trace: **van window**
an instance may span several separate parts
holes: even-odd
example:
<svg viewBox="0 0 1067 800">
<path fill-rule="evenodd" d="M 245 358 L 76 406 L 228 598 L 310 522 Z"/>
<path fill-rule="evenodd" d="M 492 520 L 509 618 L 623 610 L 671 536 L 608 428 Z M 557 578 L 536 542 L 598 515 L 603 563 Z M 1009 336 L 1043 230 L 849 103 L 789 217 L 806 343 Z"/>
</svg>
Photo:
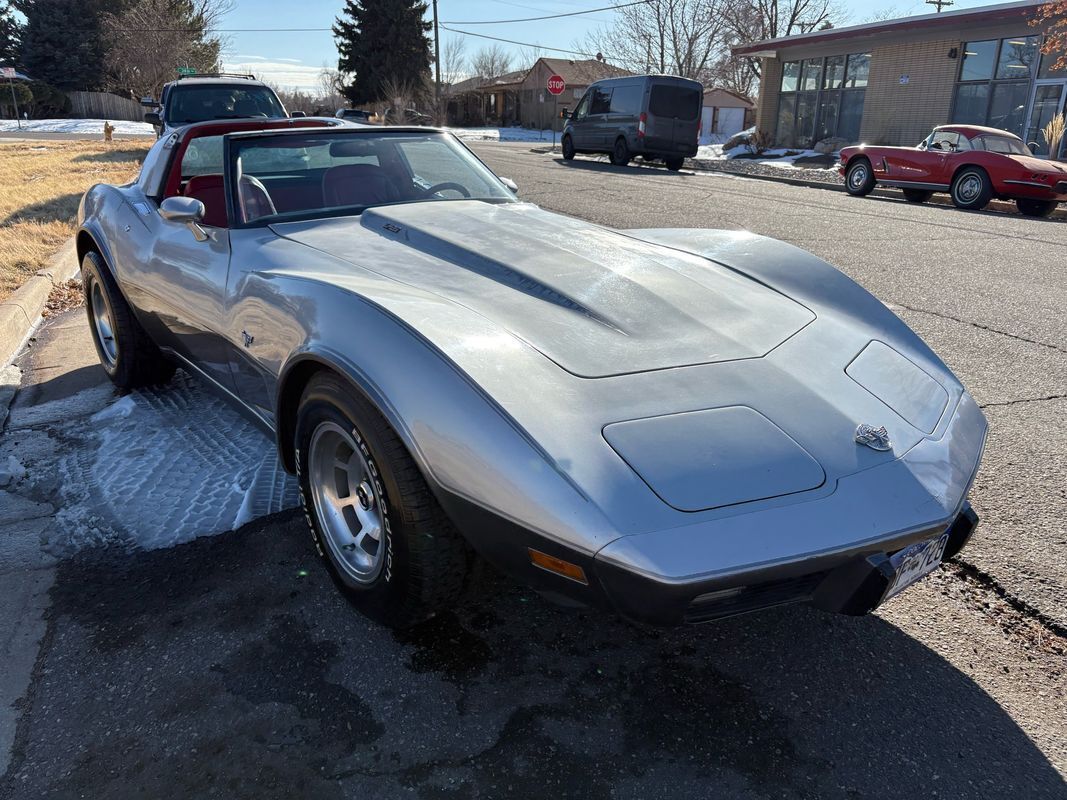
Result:
<svg viewBox="0 0 1067 800">
<path fill-rule="evenodd" d="M 614 87 L 610 102 L 610 111 L 615 114 L 638 115 L 640 111 L 641 98 L 643 86 L 638 85 L 625 85 Z"/>
<path fill-rule="evenodd" d="M 593 87 L 591 105 L 589 114 L 604 114 L 609 113 L 611 102 L 611 90 L 598 87 Z"/>
<path fill-rule="evenodd" d="M 654 84 L 651 90 L 649 105 L 649 110 L 653 115 L 661 117 L 672 117 L 682 120 L 689 121 L 697 119 L 702 102 L 702 95 L 700 90 L 691 87 L 666 84 Z"/>
</svg>

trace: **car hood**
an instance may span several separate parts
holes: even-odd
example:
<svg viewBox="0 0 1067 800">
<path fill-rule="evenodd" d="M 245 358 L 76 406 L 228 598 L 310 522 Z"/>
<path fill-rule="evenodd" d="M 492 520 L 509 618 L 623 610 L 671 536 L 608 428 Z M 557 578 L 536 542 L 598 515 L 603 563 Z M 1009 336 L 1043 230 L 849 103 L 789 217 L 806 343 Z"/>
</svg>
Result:
<svg viewBox="0 0 1067 800">
<path fill-rule="evenodd" d="M 492 204 L 478 201 L 446 201 L 387 206 L 364 211 L 360 217 L 273 225 L 275 233 L 395 280 L 441 296 L 497 324 L 575 376 L 593 378 L 762 357 L 816 318 L 813 312 L 791 298 L 736 271 L 704 258 L 521 203 Z"/>
</svg>

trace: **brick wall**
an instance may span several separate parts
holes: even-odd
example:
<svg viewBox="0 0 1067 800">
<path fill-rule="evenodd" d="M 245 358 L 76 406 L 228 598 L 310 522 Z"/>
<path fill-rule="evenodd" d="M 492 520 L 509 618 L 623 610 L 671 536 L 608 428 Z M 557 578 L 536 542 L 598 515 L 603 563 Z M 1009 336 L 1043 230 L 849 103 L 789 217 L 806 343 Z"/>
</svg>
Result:
<svg viewBox="0 0 1067 800">
<path fill-rule="evenodd" d="M 762 58 L 761 63 L 761 71 L 760 90 L 756 108 L 755 123 L 756 128 L 764 131 L 773 137 L 775 133 L 777 122 L 777 114 L 783 66 L 779 59 L 771 58 Z"/>
<path fill-rule="evenodd" d="M 960 61 L 947 56 L 952 47 L 962 53 L 961 43 L 958 39 L 922 42 L 900 43 L 873 49 L 860 136 L 862 142 L 873 144 L 914 145 L 926 137 L 934 126 L 949 123 L 956 76 Z M 901 76 L 907 76 L 907 83 L 901 83 Z"/>
</svg>

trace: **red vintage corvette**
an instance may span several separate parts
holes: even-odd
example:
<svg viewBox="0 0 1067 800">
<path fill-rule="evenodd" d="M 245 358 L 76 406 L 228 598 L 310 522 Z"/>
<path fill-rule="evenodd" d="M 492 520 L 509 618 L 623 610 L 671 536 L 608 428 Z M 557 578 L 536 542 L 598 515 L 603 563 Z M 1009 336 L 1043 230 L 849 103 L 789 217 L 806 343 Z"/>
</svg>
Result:
<svg viewBox="0 0 1067 800">
<path fill-rule="evenodd" d="M 937 128 L 915 148 L 859 145 L 842 149 L 840 156 L 840 173 L 844 176 L 847 190 L 851 195 L 866 196 L 877 184 L 900 188 L 909 202 L 924 203 L 935 192 L 949 192 L 955 205 L 961 209 L 981 210 L 994 198 L 1014 200 L 1019 211 L 1027 216 L 1046 217 L 1054 211 L 1058 203 L 1067 201 L 1067 166 L 1059 162 L 1037 159 L 1018 136 L 1002 130 L 972 125 L 945 125 Z"/>
</svg>

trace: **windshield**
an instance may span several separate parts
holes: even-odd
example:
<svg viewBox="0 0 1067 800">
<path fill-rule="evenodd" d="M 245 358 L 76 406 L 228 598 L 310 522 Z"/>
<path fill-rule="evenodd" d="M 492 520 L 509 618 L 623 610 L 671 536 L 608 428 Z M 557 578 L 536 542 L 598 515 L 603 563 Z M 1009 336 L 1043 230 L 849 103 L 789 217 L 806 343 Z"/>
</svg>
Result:
<svg viewBox="0 0 1067 800">
<path fill-rule="evenodd" d="M 464 199 L 503 202 L 515 200 L 499 179 L 450 134 L 435 132 L 383 132 L 367 133 L 350 131 L 235 139 L 231 151 L 239 189 L 238 205 L 244 222 L 268 222 L 359 213 L 368 207 L 393 204 Z"/>
<path fill-rule="evenodd" d="M 228 84 L 175 85 L 170 91 L 166 103 L 165 116 L 168 123 L 178 125 L 209 120 L 256 117 L 281 118 L 286 116 L 285 110 L 272 90 L 264 86 L 236 86 Z"/>
</svg>

